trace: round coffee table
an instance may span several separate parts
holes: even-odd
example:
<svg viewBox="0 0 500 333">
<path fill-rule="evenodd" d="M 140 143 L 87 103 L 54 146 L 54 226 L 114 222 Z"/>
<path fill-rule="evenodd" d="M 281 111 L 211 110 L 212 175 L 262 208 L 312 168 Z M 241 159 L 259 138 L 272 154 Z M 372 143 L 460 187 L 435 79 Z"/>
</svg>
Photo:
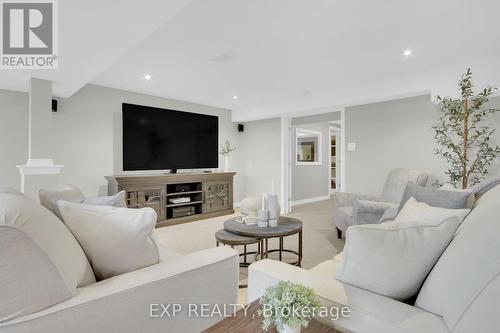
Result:
<svg viewBox="0 0 500 333">
<path fill-rule="evenodd" d="M 301 267 L 302 253 L 302 222 L 297 219 L 286 217 L 280 217 L 276 227 L 270 227 L 262 228 L 255 225 L 248 225 L 238 221 L 237 217 L 225 221 L 224 226 L 224 230 L 230 233 L 242 236 L 255 238 L 263 240 L 262 247 L 262 258 L 268 258 L 269 253 L 275 252 L 279 252 L 279 259 L 281 262 L 283 252 L 291 253 L 297 255 L 297 260 L 289 264 Z M 294 235 L 298 233 L 298 250 L 285 249 L 283 245 L 283 238 Z M 268 244 L 268 240 L 272 238 L 279 238 L 279 248 L 270 250 Z"/>
</svg>

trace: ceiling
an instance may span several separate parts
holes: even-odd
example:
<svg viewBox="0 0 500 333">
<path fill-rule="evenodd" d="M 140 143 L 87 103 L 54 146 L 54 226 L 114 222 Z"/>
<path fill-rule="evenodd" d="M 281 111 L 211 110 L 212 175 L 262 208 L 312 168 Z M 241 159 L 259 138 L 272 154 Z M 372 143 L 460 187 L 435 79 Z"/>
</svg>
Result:
<svg viewBox="0 0 500 333">
<path fill-rule="evenodd" d="M 5 71 L 0 72 L 0 88 L 23 90 L 30 75 L 54 80 L 55 93 L 67 98 L 85 84 L 90 83 L 231 109 L 235 121 L 253 120 L 284 114 L 307 114 L 308 110 L 333 109 L 343 106 L 427 92 L 445 94 L 453 93 L 459 74 L 471 66 L 478 86 L 487 83 L 500 84 L 500 21 L 496 16 L 500 9 L 498 0 L 363 0 L 245 0 L 141 1 L 121 1 L 118 7 L 111 1 L 86 1 L 66 0 L 60 2 L 61 21 L 60 67 L 58 71 L 19 72 Z M 405 49 L 413 50 L 411 57 L 402 56 Z M 143 79 L 145 73 L 151 74 L 151 81 Z"/>
<path fill-rule="evenodd" d="M 120 0 L 119 2 L 110 0 L 65 0 L 58 1 L 59 21 L 59 64 L 57 70 L 0 70 L 0 89 L 28 91 L 30 77 L 52 80 L 54 95 L 61 97 L 69 97 L 85 85 L 91 82 L 104 71 L 108 69 L 114 62 L 134 48 L 148 36 L 155 31 L 189 4 L 191 0 L 170 0 L 166 1 L 156 0 Z"/>
</svg>

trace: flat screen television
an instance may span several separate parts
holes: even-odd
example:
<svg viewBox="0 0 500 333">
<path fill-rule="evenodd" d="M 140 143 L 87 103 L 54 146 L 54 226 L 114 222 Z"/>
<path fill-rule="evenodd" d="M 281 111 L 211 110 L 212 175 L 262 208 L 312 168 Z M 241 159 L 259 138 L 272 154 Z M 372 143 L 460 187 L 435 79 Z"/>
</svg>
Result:
<svg viewBox="0 0 500 333">
<path fill-rule="evenodd" d="M 131 104 L 122 103 L 123 133 L 123 171 L 192 169 L 213 168 L 218 168 L 218 117 L 214 116 Z"/>
</svg>

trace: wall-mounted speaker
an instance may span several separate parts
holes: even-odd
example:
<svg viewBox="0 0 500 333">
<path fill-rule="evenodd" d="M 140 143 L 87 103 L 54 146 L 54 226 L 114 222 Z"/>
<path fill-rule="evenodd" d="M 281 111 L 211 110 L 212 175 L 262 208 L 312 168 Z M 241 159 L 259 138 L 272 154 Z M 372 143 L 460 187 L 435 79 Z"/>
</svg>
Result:
<svg viewBox="0 0 500 333">
<path fill-rule="evenodd" d="M 238 128 L 237 126 L 238 130 L 238 132 L 244 132 L 244 125 L 242 124 L 238 124 Z"/>
<path fill-rule="evenodd" d="M 57 112 L 57 100 L 53 99 L 52 100 L 52 112 Z"/>
</svg>

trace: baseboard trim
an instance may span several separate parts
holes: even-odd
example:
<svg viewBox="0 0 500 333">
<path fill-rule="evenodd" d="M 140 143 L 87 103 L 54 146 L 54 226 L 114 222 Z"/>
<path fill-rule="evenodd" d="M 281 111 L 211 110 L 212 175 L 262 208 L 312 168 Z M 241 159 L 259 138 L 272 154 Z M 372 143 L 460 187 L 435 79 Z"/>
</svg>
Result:
<svg viewBox="0 0 500 333">
<path fill-rule="evenodd" d="M 293 201 L 291 203 L 291 207 L 305 204 L 312 203 L 320 201 L 328 200 L 330 199 L 330 195 L 322 195 L 324 196 L 319 196 L 310 198 Z"/>
</svg>

